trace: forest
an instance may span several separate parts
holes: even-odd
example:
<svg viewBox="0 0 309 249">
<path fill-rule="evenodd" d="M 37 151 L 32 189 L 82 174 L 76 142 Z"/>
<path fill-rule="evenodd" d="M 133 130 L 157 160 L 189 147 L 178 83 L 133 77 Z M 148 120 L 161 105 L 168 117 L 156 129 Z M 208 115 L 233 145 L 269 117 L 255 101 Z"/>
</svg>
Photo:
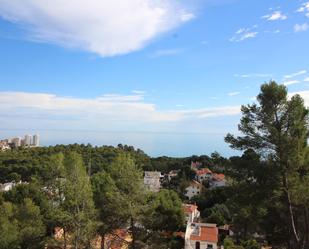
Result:
<svg viewBox="0 0 309 249">
<path fill-rule="evenodd" d="M 229 224 L 235 234 L 231 237 L 220 236 L 220 243 L 227 249 L 256 249 L 263 245 L 268 245 L 278 249 L 309 249 L 309 149 L 308 145 L 309 129 L 309 111 L 300 95 L 289 97 L 286 87 L 272 81 L 262 85 L 255 104 L 242 105 L 238 136 L 227 134 L 224 139 L 233 149 L 241 151 L 241 155 L 227 158 L 214 151 L 210 156 L 204 155 L 181 158 L 161 157 L 154 158 L 131 146 L 120 144 L 116 147 L 110 146 L 96 146 L 80 144 L 60 145 L 37 148 L 19 148 L 0 152 L 0 183 L 23 181 L 8 192 L 0 192 L 0 249 L 69 248 L 92 248 L 92 240 L 98 235 L 103 238 L 117 229 L 125 227 L 129 229 L 132 239 L 128 246 L 133 249 L 146 248 L 183 248 L 183 239 L 175 232 L 184 232 L 185 220 L 182 204 L 187 201 L 184 195 L 184 189 L 195 176 L 190 167 L 191 162 L 200 162 L 203 166 L 220 173 L 224 173 L 228 180 L 227 186 L 211 190 L 207 189 L 190 201 L 197 204 L 203 221 L 222 225 Z M 143 184 L 143 171 L 160 171 L 165 174 L 172 170 L 179 170 L 179 174 L 169 182 L 164 182 L 163 187 L 157 194 L 146 190 Z M 54 236 L 55 227 L 62 227 L 64 240 L 59 242 Z M 101 242 L 101 248 L 104 249 L 104 238 Z"/>
</svg>

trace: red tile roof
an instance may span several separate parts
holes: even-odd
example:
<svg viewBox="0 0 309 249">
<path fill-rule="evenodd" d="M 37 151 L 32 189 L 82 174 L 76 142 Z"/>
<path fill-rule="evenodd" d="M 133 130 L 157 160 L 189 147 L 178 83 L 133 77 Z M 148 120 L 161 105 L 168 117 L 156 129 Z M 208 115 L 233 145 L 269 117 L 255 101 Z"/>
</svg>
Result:
<svg viewBox="0 0 309 249">
<path fill-rule="evenodd" d="M 215 243 L 219 242 L 218 241 L 218 228 L 213 226 L 207 226 L 206 224 L 204 225 L 199 225 L 199 235 L 191 234 L 190 239 L 191 240 L 205 241 Z"/>
<path fill-rule="evenodd" d="M 203 169 L 197 170 L 196 173 L 197 175 L 212 174 L 212 171 L 207 168 L 205 168 Z"/>
<path fill-rule="evenodd" d="M 214 174 L 213 176 L 213 180 L 217 181 L 221 181 L 225 180 L 225 175 L 223 174 Z"/>
</svg>

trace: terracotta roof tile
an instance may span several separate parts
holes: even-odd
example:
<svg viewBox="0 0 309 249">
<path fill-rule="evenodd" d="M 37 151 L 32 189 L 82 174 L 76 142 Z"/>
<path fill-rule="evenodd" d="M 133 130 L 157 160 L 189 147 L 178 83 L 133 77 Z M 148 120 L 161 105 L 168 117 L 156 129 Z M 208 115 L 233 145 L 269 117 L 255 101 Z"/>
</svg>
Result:
<svg viewBox="0 0 309 249">
<path fill-rule="evenodd" d="M 213 179 L 217 181 L 221 181 L 225 180 L 225 175 L 223 174 L 214 174 L 213 177 Z"/>
<path fill-rule="evenodd" d="M 196 173 L 197 175 L 212 174 L 212 171 L 207 168 L 205 168 L 203 169 L 197 170 Z"/>
<path fill-rule="evenodd" d="M 218 241 L 218 229 L 219 228 L 210 226 L 204 225 L 199 225 L 199 235 L 191 234 L 190 239 L 191 240 L 208 241 L 208 242 L 217 243 Z"/>
</svg>

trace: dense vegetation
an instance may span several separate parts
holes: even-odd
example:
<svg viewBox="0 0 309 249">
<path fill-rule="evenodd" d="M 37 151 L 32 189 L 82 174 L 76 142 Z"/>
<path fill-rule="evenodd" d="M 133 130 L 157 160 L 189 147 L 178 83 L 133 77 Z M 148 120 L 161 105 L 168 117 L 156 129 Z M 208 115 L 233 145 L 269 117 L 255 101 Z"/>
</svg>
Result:
<svg viewBox="0 0 309 249">
<path fill-rule="evenodd" d="M 104 235 L 124 226 L 131 232 L 133 240 L 129 245 L 133 248 L 182 248 L 184 242 L 171 236 L 163 236 L 163 234 L 184 230 L 184 216 L 181 204 L 185 199 L 184 190 L 190 180 L 195 176 L 190 167 L 191 161 L 198 162 L 216 172 L 224 172 L 229 182 L 227 187 L 204 191 L 192 201 L 197 202 L 203 220 L 221 225 L 230 224 L 234 233 L 233 238 L 220 238 L 226 249 L 239 248 L 254 249 L 259 247 L 257 242 L 269 244 L 274 248 L 303 249 L 309 248 L 309 151 L 307 143 L 309 133 L 308 120 L 308 110 L 300 96 L 297 95 L 288 100 L 286 88 L 273 82 L 262 85 L 257 104 L 242 106 L 242 117 L 238 128 L 243 135 L 236 137 L 228 133 L 225 139 L 232 147 L 243 152 L 241 156 L 225 158 L 215 152 L 210 156 L 194 156 L 186 158 L 173 158 L 167 157 L 151 158 L 142 151 L 126 145 L 96 147 L 78 144 L 28 149 L 22 148 L 0 153 L 0 183 L 22 180 L 29 183 L 19 185 L 7 192 L 0 193 L 0 248 L 43 248 L 46 244 L 62 248 L 72 245 L 76 248 L 91 248 L 90 242 L 97 234 Z M 142 175 L 144 170 L 156 170 L 166 173 L 175 169 L 180 170 L 177 177 L 163 184 L 164 189 L 157 193 L 148 193 L 143 186 Z M 61 244 L 53 238 L 53 229 L 58 226 L 63 228 L 65 240 Z"/>
</svg>

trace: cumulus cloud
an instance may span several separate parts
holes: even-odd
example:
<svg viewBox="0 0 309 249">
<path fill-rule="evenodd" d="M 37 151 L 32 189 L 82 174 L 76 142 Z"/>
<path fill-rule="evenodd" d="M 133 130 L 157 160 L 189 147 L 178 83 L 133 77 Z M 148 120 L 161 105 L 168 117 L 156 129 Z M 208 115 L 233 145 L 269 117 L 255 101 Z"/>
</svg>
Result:
<svg viewBox="0 0 309 249">
<path fill-rule="evenodd" d="M 304 2 L 306 3 L 303 3 L 299 9 L 298 8 L 297 12 L 304 13 L 305 13 L 306 16 L 309 17 L 309 2 Z"/>
<path fill-rule="evenodd" d="M 53 94 L 41 93 L 15 92 L 0 92 L 0 117 L 6 117 L 6 121 L 10 117 L 15 117 L 21 124 L 26 119 L 39 119 L 39 123 L 45 120 L 52 122 L 56 119 L 65 121 L 68 127 L 60 127 L 63 128 L 69 128 L 72 122 L 77 123 L 79 126 L 91 124 L 95 127 L 99 125 L 106 127 L 114 127 L 117 125 L 124 127 L 129 123 L 137 126 L 143 123 L 152 124 L 188 121 L 192 119 L 200 119 L 223 116 L 235 115 L 240 112 L 240 106 L 233 106 L 193 109 L 189 110 L 183 109 L 159 110 L 155 104 L 146 102 L 144 98 L 143 94 L 121 95 L 113 94 L 108 94 L 89 99 L 58 96 Z M 56 122 L 54 126 L 60 126 Z"/>
<path fill-rule="evenodd" d="M 103 56 L 111 56 L 125 54 L 142 48 L 149 42 L 161 34 L 178 26 L 194 18 L 194 14 L 176 0 L 168 0 L 164 1 L 160 0 L 90 0 L 71 0 L 67 1 L 61 0 L 0 0 L 0 16 L 4 19 L 20 25 L 27 30 L 30 40 L 53 43 L 66 47 L 83 49 Z"/>
<path fill-rule="evenodd" d="M 251 28 L 242 28 L 237 31 L 236 31 L 235 35 L 231 38 L 230 39 L 231 42 L 239 42 L 243 41 L 247 39 L 254 38 L 258 35 L 258 32 L 253 30 L 258 26 L 254 26 Z"/>
<path fill-rule="evenodd" d="M 309 26 L 307 23 L 302 23 L 304 24 L 295 24 L 294 27 L 294 31 L 297 32 L 303 32 L 308 30 Z"/>
<path fill-rule="evenodd" d="M 287 18 L 287 16 L 280 11 L 275 11 L 270 14 L 262 16 L 262 18 L 267 20 L 270 21 L 282 20 L 286 20 Z"/>
</svg>

